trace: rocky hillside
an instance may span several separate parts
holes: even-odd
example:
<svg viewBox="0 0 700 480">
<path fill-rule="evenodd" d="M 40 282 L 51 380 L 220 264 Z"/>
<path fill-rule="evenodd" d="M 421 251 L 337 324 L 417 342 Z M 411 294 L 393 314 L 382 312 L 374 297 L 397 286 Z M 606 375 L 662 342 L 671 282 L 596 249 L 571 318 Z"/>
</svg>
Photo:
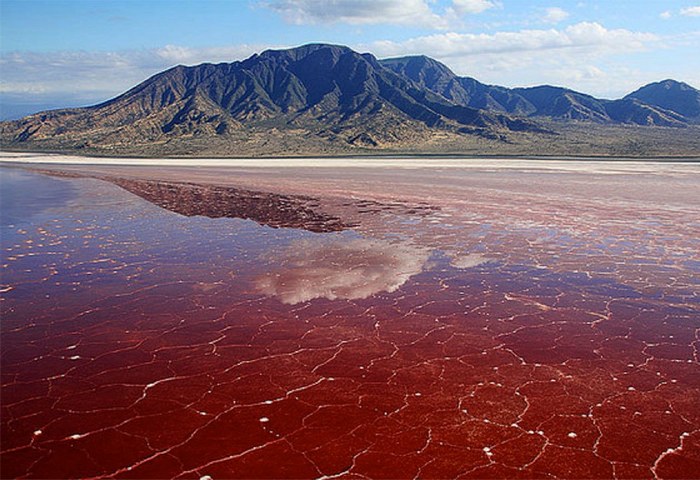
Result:
<svg viewBox="0 0 700 480">
<path fill-rule="evenodd" d="M 420 85 L 460 105 L 518 116 L 590 121 L 606 124 L 627 124 L 680 127 L 697 121 L 700 114 L 700 92 L 689 85 L 671 80 L 645 86 L 619 100 L 605 100 L 564 88 L 549 86 L 541 86 L 526 88 L 508 88 L 483 84 L 470 77 L 459 77 L 443 64 L 426 56 L 411 56 L 380 61 L 383 65 L 409 78 Z"/>
<path fill-rule="evenodd" d="M 150 78 L 116 98 L 91 107 L 48 111 L 0 124 L 0 140 L 4 149 L 80 151 L 111 154 L 176 155 L 254 155 L 337 154 L 381 149 L 395 151 L 502 151 L 502 145 L 532 144 L 536 153 L 541 145 L 552 145 L 553 128 L 550 120 L 595 122 L 600 125 L 632 125 L 680 127 L 697 122 L 700 107 L 698 91 L 687 85 L 669 80 L 644 87 L 620 100 L 602 100 L 564 88 L 545 86 L 513 89 L 483 84 L 472 78 L 456 76 L 446 65 L 424 56 L 379 60 L 369 53 L 361 54 L 342 46 L 313 44 L 285 50 L 269 50 L 238 62 L 174 67 Z"/>
<path fill-rule="evenodd" d="M 416 84 L 408 78 L 384 67 L 371 54 L 360 54 L 346 47 L 314 44 L 288 50 L 269 50 L 240 62 L 201 65 L 190 67 L 179 66 L 158 74 L 113 100 L 88 108 L 49 111 L 2 124 L 2 140 L 7 144 L 30 142 L 61 146 L 117 146 L 122 144 L 167 142 L 181 137 L 229 137 L 233 143 L 238 137 L 280 130 L 303 136 L 312 136 L 329 141 L 371 147 L 407 142 L 429 136 L 432 129 L 456 135 L 467 134 L 500 139 L 510 131 L 542 131 L 534 122 L 458 104 Z"/>
<path fill-rule="evenodd" d="M 636 100 L 648 105 L 676 112 L 681 115 L 690 118 L 698 119 L 700 116 L 700 91 L 685 83 L 668 79 L 663 81 L 647 85 L 624 97 L 627 100 Z"/>
</svg>

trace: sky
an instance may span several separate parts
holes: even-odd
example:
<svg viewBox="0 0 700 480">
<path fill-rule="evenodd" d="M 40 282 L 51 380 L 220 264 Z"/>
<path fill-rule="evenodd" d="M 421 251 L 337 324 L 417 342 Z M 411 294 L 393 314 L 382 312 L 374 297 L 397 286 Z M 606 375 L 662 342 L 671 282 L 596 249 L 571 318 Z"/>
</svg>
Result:
<svg viewBox="0 0 700 480">
<path fill-rule="evenodd" d="M 508 87 L 548 84 L 562 86 L 604 98 L 618 98 L 648 83 L 672 78 L 700 88 L 700 0 L 293 0 L 0 0 L 0 118 L 7 119 L 48 108 L 89 105 L 114 97 L 152 75 L 177 64 L 194 65 L 205 62 L 233 62 L 270 48 L 284 48 L 319 42 L 341 44 L 383 58 L 420 54 L 442 61 L 457 74 Z"/>
</svg>

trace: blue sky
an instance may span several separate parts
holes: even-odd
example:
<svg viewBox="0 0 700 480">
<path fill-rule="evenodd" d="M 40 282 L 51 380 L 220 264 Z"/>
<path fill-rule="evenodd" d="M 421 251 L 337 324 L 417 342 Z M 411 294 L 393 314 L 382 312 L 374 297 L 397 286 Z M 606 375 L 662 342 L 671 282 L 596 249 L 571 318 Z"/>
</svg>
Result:
<svg viewBox="0 0 700 480">
<path fill-rule="evenodd" d="M 0 0 L 0 114 L 5 118 L 49 107 L 86 105 L 112 97 L 152 75 L 175 64 L 234 61 L 268 48 L 281 48 L 312 42 L 338 43 L 383 57 L 423 53 L 444 62 L 459 75 L 472 76 L 483 82 L 511 86 L 555 84 L 603 97 L 618 97 L 652 81 L 673 77 L 700 88 L 700 1 L 654 0 L 577 1 L 465 0 Z"/>
</svg>

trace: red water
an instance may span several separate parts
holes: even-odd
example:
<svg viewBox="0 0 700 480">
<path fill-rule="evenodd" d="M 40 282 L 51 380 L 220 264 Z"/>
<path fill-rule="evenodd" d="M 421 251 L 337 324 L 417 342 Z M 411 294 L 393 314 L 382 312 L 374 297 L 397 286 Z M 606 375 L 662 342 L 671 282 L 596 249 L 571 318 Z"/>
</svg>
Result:
<svg viewBox="0 0 700 480">
<path fill-rule="evenodd" d="M 558 204 L 551 220 L 544 219 L 546 200 L 515 213 L 516 200 L 493 202 L 491 190 L 472 198 L 472 210 L 445 201 L 429 217 L 393 214 L 374 225 L 381 212 L 370 212 L 364 228 L 329 234 L 261 226 L 250 220 L 181 217 L 98 180 L 68 179 L 81 194 L 19 223 L 3 225 L 2 378 L 2 478 L 204 478 L 541 478 L 700 478 L 700 218 L 698 206 L 662 203 L 618 209 L 619 205 Z M 42 189 L 44 177 L 31 177 Z"/>
</svg>

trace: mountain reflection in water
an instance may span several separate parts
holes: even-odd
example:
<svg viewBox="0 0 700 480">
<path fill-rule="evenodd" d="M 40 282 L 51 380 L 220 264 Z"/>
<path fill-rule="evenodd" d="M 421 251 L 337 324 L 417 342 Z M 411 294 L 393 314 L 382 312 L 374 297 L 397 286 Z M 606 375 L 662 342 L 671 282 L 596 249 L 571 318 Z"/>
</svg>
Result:
<svg viewBox="0 0 700 480">
<path fill-rule="evenodd" d="M 310 197 L 281 195 L 264 192 L 259 192 L 229 187 L 185 183 L 115 178 L 108 178 L 111 182 L 165 209 L 187 216 L 205 216 L 211 218 L 218 218 L 222 217 L 250 219 L 262 224 L 276 228 L 282 227 L 299 228 L 315 232 L 330 232 L 343 230 L 347 227 L 336 217 L 324 214 L 311 207 L 315 200 Z"/>
</svg>

